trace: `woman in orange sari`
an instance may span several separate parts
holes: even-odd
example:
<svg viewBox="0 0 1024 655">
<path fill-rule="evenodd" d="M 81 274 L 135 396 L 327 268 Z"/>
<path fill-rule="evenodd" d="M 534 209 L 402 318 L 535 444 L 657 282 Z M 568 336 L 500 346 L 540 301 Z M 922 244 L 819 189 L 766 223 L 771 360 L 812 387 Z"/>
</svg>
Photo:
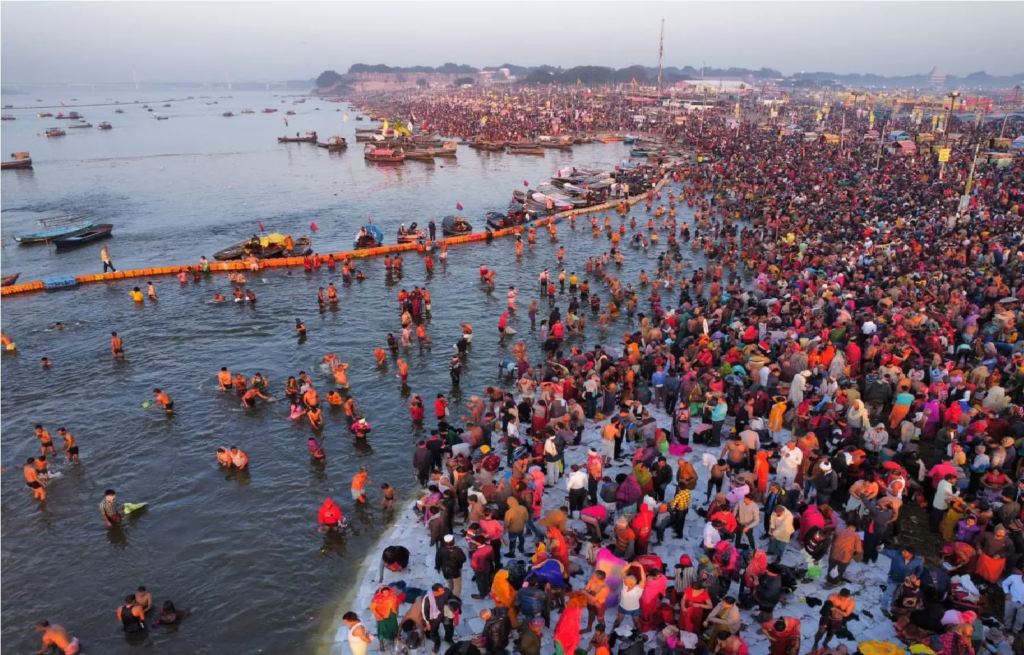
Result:
<svg viewBox="0 0 1024 655">
<path fill-rule="evenodd" d="M 769 452 L 765 451 L 758 451 L 755 458 L 755 466 L 754 470 L 757 480 L 757 487 L 760 497 L 764 498 L 767 492 L 770 467 L 768 460 L 769 456 Z"/>
<path fill-rule="evenodd" d="M 510 621 L 513 628 L 518 628 L 517 614 L 515 603 L 517 593 L 508 581 L 509 571 L 505 568 L 501 568 L 494 576 L 491 589 L 490 596 L 497 607 L 504 607 L 508 609 Z"/>
</svg>

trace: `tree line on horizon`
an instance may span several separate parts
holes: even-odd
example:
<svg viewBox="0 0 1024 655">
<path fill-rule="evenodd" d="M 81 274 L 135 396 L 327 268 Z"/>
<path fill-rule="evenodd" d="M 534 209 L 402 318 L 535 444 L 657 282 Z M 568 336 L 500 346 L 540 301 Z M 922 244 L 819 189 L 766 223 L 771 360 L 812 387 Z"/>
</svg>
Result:
<svg viewBox="0 0 1024 655">
<path fill-rule="evenodd" d="M 506 69 L 522 83 L 533 85 L 552 84 L 569 84 L 600 85 L 629 83 L 634 80 L 641 85 L 654 83 L 657 79 L 657 68 L 638 65 L 617 69 L 610 67 L 588 65 L 568 68 L 544 65 L 530 67 L 508 64 L 478 68 L 468 65 L 448 62 L 438 67 L 424 66 L 411 66 L 407 67 L 357 63 L 350 66 L 346 74 L 369 73 L 388 73 L 414 76 L 434 73 L 459 75 L 461 81 L 480 72 Z M 672 66 L 662 69 L 662 84 L 673 84 L 680 81 L 708 78 L 752 78 L 756 80 L 784 80 L 799 86 L 839 84 L 854 86 L 926 86 L 930 84 L 930 73 L 897 76 L 886 76 L 869 73 L 838 74 L 830 72 L 802 72 L 787 76 L 772 68 L 751 69 L 735 67 L 725 68 L 686 66 L 682 68 Z M 946 87 L 1005 87 L 1020 84 L 1024 78 L 1024 73 L 996 77 L 981 70 L 962 77 L 947 74 Z M 317 86 L 325 87 L 337 84 L 344 86 L 349 78 L 332 70 L 326 70 L 316 79 Z"/>
</svg>

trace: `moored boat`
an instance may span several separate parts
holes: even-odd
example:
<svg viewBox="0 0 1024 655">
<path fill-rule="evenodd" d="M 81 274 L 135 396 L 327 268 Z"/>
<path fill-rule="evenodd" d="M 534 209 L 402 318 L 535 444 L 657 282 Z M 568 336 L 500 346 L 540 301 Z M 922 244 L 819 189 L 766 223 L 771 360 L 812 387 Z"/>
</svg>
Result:
<svg viewBox="0 0 1024 655">
<path fill-rule="evenodd" d="M 369 145 L 364 152 L 364 158 L 368 161 L 374 163 L 402 163 L 405 158 L 405 153 L 400 149 L 396 150 L 390 149 L 379 149 Z"/>
<path fill-rule="evenodd" d="M 278 143 L 317 143 L 317 136 L 315 132 L 310 132 L 305 136 L 287 137 L 289 136 L 282 137 L 278 137 Z"/>
<path fill-rule="evenodd" d="M 98 129 L 103 130 L 108 130 L 112 129 L 112 125 L 108 122 L 102 122 L 98 125 Z"/>
<path fill-rule="evenodd" d="M 255 111 L 251 109 L 245 109 L 240 112 L 242 114 L 255 114 Z"/>
<path fill-rule="evenodd" d="M 116 109 L 118 110 L 115 110 L 115 114 L 123 114 L 124 112 L 124 111 L 120 109 Z"/>
<path fill-rule="evenodd" d="M 20 275 L 20 272 L 16 272 L 2 277 L 2 280 L 0 280 L 0 286 L 5 287 L 12 286 L 16 282 Z"/>
<path fill-rule="evenodd" d="M 434 157 L 432 153 L 426 150 L 407 150 L 403 152 L 405 160 L 424 161 L 433 162 Z"/>
<path fill-rule="evenodd" d="M 65 223 L 58 223 L 49 229 L 24 235 L 14 237 L 16 242 L 21 243 L 34 243 L 47 242 L 72 236 L 89 229 L 96 224 L 92 221 L 79 219 L 75 219 Z"/>
<path fill-rule="evenodd" d="M 74 234 L 63 238 L 53 239 L 54 245 L 59 249 L 66 249 L 76 247 L 95 240 L 111 237 L 113 224 L 96 224 L 91 227 Z"/>
<path fill-rule="evenodd" d="M 0 162 L 0 168 L 5 169 L 27 169 L 32 168 L 32 161 L 30 155 L 26 150 L 21 152 L 16 152 L 11 155 L 12 159 L 8 161 Z"/>
<path fill-rule="evenodd" d="M 48 128 L 45 132 L 45 137 L 54 137 L 65 136 L 66 132 L 63 129 L 54 127 L 55 128 Z"/>
<path fill-rule="evenodd" d="M 297 113 L 291 110 L 290 110 L 286 112 L 287 117 L 288 116 L 293 116 Z"/>
<path fill-rule="evenodd" d="M 57 119 L 65 119 L 78 120 L 84 118 L 77 112 L 73 111 L 66 115 L 60 112 L 54 117 Z"/>
<path fill-rule="evenodd" d="M 545 156 L 545 149 L 538 147 L 527 147 L 510 145 L 507 150 L 508 154 L 519 155 L 524 155 Z"/>
<path fill-rule="evenodd" d="M 16 120 L 16 117 L 12 115 L 2 115 L 4 116 L 0 116 L 0 120 L 7 121 L 11 121 Z"/>
<path fill-rule="evenodd" d="M 337 150 L 346 149 L 348 146 L 346 139 L 344 137 L 336 136 L 332 136 L 328 138 L 327 142 L 317 142 L 319 147 L 331 150 Z"/>
<path fill-rule="evenodd" d="M 169 118 L 165 116 L 161 116 L 154 114 L 151 118 L 159 121 L 168 119 Z"/>
<path fill-rule="evenodd" d="M 448 215 L 442 221 L 442 233 L 446 236 L 462 236 L 472 233 L 473 229 L 472 226 L 465 218 Z"/>
<path fill-rule="evenodd" d="M 92 128 L 92 124 L 87 122 L 78 122 L 67 125 L 70 130 L 71 129 Z"/>
<path fill-rule="evenodd" d="M 287 242 L 287 236 L 277 233 L 273 233 L 258 239 L 258 246 L 251 238 L 214 253 L 214 259 L 221 261 L 233 260 L 245 258 L 251 253 L 259 259 L 267 259 L 291 256 L 302 256 L 312 253 L 311 240 L 307 235 L 294 240 L 292 250 L 286 250 Z"/>
<path fill-rule="evenodd" d="M 53 115 L 52 113 L 48 112 L 41 112 L 37 114 L 37 117 L 42 118 L 52 117 Z"/>
<path fill-rule="evenodd" d="M 234 115 L 234 113 L 230 111 L 227 111 L 222 113 L 222 117 L 233 117 Z"/>
<path fill-rule="evenodd" d="M 278 110 L 275 108 L 264 108 L 261 112 L 261 113 L 266 114 L 276 113 Z"/>
<path fill-rule="evenodd" d="M 418 227 L 416 222 L 413 222 L 407 230 L 404 225 L 404 224 L 399 228 L 397 238 L 397 243 L 411 243 L 426 240 L 428 235 L 426 230 Z"/>
<path fill-rule="evenodd" d="M 372 224 L 368 224 L 361 227 L 354 240 L 353 244 L 355 249 L 359 249 L 379 247 L 383 245 L 384 237 L 383 233 L 380 228 Z"/>
</svg>

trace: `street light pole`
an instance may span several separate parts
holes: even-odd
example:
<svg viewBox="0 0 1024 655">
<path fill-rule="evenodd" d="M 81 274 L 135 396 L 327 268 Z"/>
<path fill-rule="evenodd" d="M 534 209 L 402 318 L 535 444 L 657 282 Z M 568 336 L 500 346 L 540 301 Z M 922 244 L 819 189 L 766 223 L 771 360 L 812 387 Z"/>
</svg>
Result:
<svg viewBox="0 0 1024 655">
<path fill-rule="evenodd" d="M 948 145 L 948 138 L 949 130 L 952 118 L 953 109 L 957 99 L 961 93 L 957 91 L 953 91 L 948 94 L 951 100 L 948 114 L 945 126 L 944 127 L 944 145 Z"/>
</svg>

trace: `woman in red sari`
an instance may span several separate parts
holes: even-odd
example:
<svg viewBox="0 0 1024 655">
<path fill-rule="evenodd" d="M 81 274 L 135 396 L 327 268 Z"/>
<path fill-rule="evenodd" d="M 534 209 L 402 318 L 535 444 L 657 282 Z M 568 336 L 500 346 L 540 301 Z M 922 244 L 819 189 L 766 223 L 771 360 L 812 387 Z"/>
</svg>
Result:
<svg viewBox="0 0 1024 655">
<path fill-rule="evenodd" d="M 706 589 L 690 586 L 683 592 L 678 626 L 680 630 L 697 634 L 701 631 L 705 614 L 712 609 L 711 599 Z"/>
<path fill-rule="evenodd" d="M 770 469 L 768 460 L 769 456 L 769 452 L 765 451 L 758 451 L 756 455 L 754 472 L 757 479 L 757 488 L 761 498 L 766 496 L 768 488 L 768 480 Z"/>
</svg>

